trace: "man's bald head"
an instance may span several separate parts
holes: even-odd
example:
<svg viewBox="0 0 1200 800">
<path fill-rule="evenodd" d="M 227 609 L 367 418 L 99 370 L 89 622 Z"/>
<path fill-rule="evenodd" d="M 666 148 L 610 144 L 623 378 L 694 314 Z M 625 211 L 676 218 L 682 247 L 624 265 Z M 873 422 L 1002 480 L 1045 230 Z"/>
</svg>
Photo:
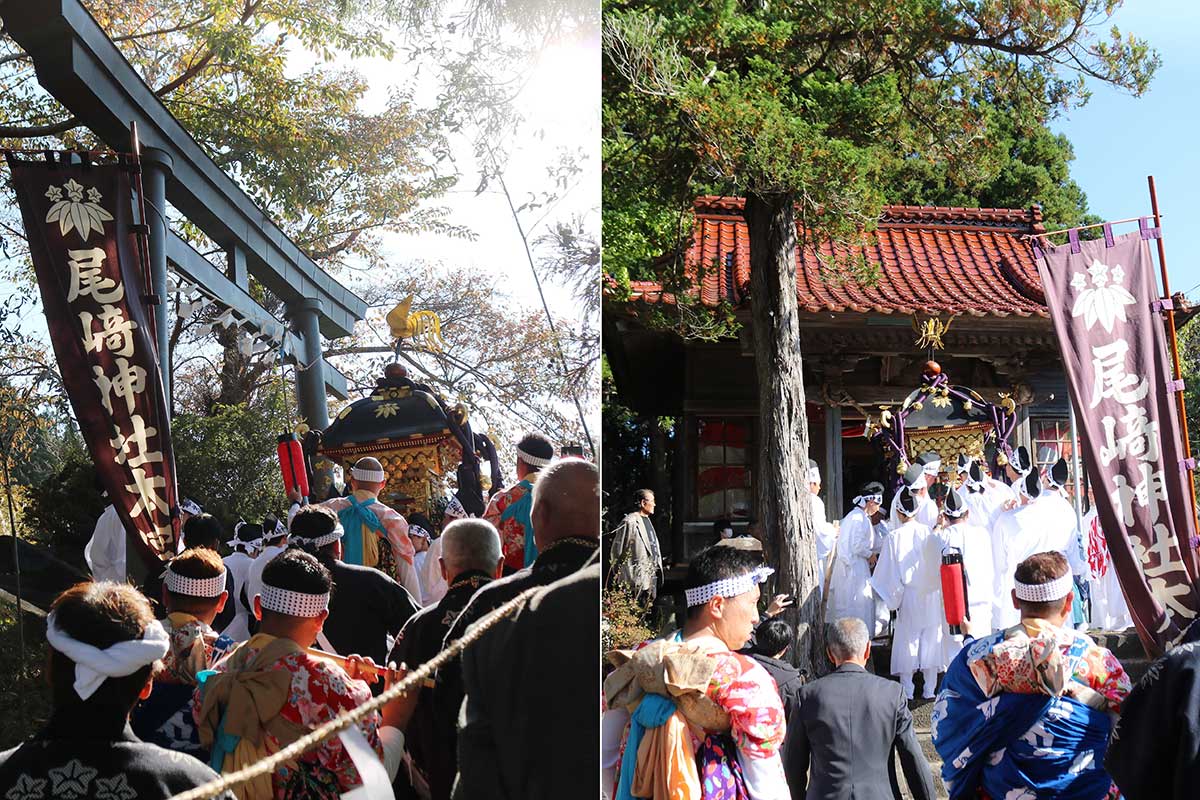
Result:
<svg viewBox="0 0 1200 800">
<path fill-rule="evenodd" d="M 541 476 L 534 486 L 531 519 L 533 525 L 535 542 L 539 550 L 560 539 L 570 537 L 598 539 L 600 532 L 600 478 L 598 469 L 592 462 L 578 458 L 566 458 L 555 461 L 542 470 Z"/>
<path fill-rule="evenodd" d="M 480 571 L 490 575 L 494 574 L 502 556 L 500 537 L 495 527 L 488 521 L 476 518 L 455 520 L 445 528 L 442 534 L 442 547 L 441 558 L 450 582 L 466 571 Z"/>
</svg>

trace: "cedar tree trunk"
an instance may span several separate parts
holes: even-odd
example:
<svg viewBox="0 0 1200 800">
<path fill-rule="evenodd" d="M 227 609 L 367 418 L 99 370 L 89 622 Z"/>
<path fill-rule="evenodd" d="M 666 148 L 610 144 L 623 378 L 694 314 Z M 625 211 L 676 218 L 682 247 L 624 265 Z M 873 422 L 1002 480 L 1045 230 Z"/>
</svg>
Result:
<svg viewBox="0 0 1200 800">
<path fill-rule="evenodd" d="M 794 663 L 814 676 L 825 672 L 824 633 L 820 621 L 820 597 L 817 588 L 817 564 L 811 503 L 806 477 L 808 458 L 808 436 L 799 334 L 795 255 L 797 240 L 793 194 L 756 195 L 748 192 L 744 212 L 750 237 L 751 307 L 759 399 L 758 463 L 756 480 L 758 517 L 765 535 L 773 540 L 778 591 L 794 594 L 797 605 L 786 614 L 797 630 L 797 644 L 790 650 Z"/>
</svg>

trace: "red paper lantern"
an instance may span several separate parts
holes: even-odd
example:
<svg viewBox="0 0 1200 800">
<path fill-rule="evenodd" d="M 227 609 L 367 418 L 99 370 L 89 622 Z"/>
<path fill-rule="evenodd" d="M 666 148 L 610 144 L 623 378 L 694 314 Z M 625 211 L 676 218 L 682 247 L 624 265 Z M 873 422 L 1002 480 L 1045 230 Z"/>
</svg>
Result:
<svg viewBox="0 0 1200 800">
<path fill-rule="evenodd" d="M 300 439 L 294 432 L 278 436 L 278 454 L 285 493 L 296 490 L 306 498 L 309 494 L 309 484 Z"/>
<path fill-rule="evenodd" d="M 943 602 L 947 622 L 953 635 L 962 633 L 962 625 L 967 618 L 967 604 L 966 587 L 961 554 L 955 549 L 942 554 L 942 565 L 940 569 Z"/>
</svg>

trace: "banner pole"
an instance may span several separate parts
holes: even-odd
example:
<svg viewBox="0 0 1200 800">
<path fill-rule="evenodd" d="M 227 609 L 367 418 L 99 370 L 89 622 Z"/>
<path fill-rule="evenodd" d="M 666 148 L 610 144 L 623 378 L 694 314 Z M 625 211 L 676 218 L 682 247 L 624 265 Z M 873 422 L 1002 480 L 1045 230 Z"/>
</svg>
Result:
<svg viewBox="0 0 1200 800">
<path fill-rule="evenodd" d="M 1167 329 L 1172 359 L 1175 381 L 1182 378 L 1178 349 L 1177 334 L 1173 309 L 1167 309 Z M 1176 396 L 1185 455 L 1189 460 L 1192 456 L 1186 411 L 1185 393 L 1181 391 Z M 1165 259 L 1164 241 L 1160 231 L 1157 241 L 1157 247 L 1164 299 L 1170 299 L 1171 295 Z M 1154 175 L 1147 177 L 1155 228 L 1160 227 L 1160 219 Z M 1189 498 L 1196 529 L 1200 533 L 1200 517 L 1197 517 L 1197 512 L 1194 470 L 1188 469 L 1190 492 Z"/>
</svg>

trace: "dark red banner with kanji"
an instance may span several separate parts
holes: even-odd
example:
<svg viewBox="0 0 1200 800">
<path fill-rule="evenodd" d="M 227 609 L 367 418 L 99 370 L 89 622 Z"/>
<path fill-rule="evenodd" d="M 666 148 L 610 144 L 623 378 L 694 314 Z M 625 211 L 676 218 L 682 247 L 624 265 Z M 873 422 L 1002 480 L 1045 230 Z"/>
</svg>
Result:
<svg viewBox="0 0 1200 800">
<path fill-rule="evenodd" d="M 1175 380 L 1166 352 L 1163 320 L 1152 259 L 1145 239 L 1154 233 L 1147 227 L 1144 232 L 1096 239 L 1047 248 L 1037 263 L 1071 389 L 1071 398 L 1082 433 L 1081 453 L 1094 488 L 1095 504 L 1116 574 L 1146 652 L 1157 654 L 1168 648 L 1200 613 L 1200 594 L 1196 593 L 1196 543 L 1187 471 L 1192 465 L 1185 460 L 1175 397 L 1184 387 Z"/>
<path fill-rule="evenodd" d="M 101 480 L 141 555 L 151 565 L 175 554 L 177 488 L 167 412 L 152 328 L 143 300 L 142 269 L 132 222 L 130 170 L 124 163 L 92 164 L 60 163 L 65 154 L 51 154 L 48 160 L 22 160 L 10 154 L 8 160 L 27 235 L 55 355 L 75 415 Z"/>
</svg>

